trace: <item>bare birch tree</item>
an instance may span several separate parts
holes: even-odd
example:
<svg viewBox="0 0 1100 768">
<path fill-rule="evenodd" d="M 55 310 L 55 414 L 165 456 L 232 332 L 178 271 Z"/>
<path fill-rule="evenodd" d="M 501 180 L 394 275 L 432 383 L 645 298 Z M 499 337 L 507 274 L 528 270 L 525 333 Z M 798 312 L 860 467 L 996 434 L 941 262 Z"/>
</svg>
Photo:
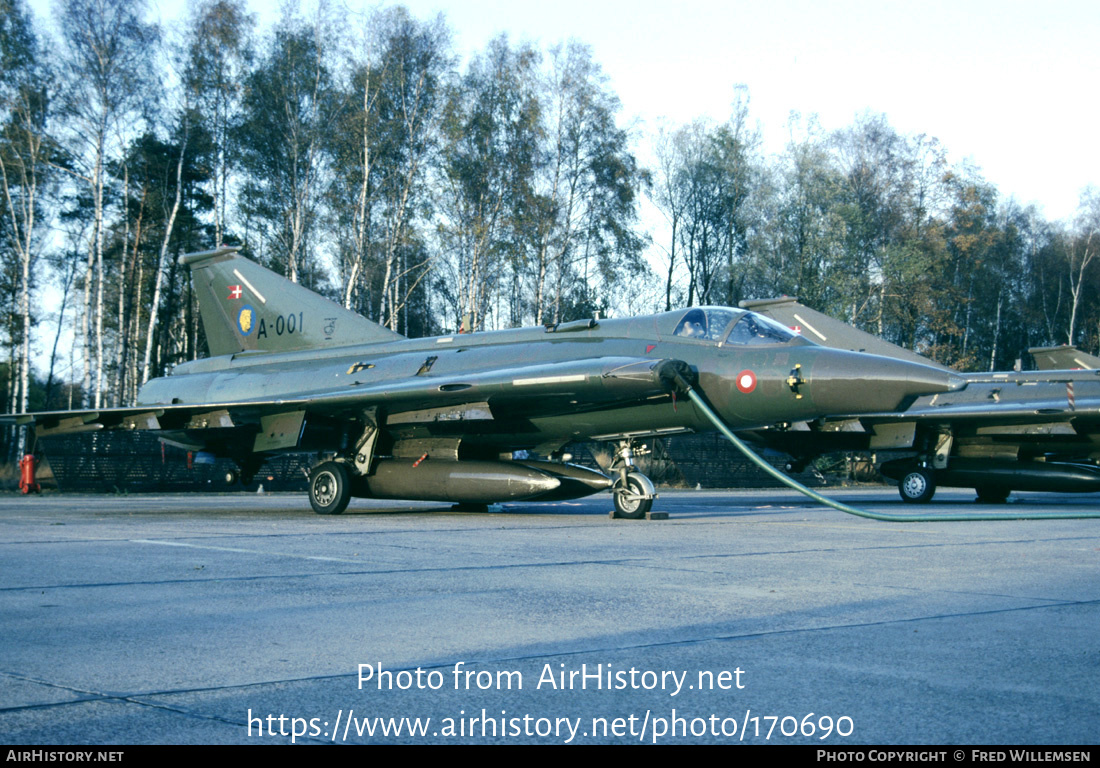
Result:
<svg viewBox="0 0 1100 768">
<path fill-rule="evenodd" d="M 41 65 L 37 41 L 32 31 L 30 16 L 10 0 L 0 0 L 0 13 L 7 21 L 0 33 L 0 121 L 0 188 L 8 230 L 5 240 L 13 248 L 18 266 L 18 310 L 20 317 L 19 351 L 13 375 L 12 410 L 23 412 L 28 410 L 31 375 L 31 289 L 33 264 L 36 259 L 41 227 L 36 227 L 42 211 L 42 196 L 51 177 L 50 160 L 55 159 L 46 132 L 49 76 Z M 26 430 L 19 429 L 15 454 L 20 455 L 25 452 Z"/>
<path fill-rule="evenodd" d="M 1068 275 L 1071 298 L 1071 305 L 1066 344 L 1075 344 L 1077 318 L 1082 301 L 1086 274 L 1100 247 L 1100 191 L 1090 187 L 1082 195 L 1075 224 L 1067 247 Z"/>
<path fill-rule="evenodd" d="M 188 31 L 188 62 L 184 72 L 185 87 L 192 95 L 195 107 L 201 112 L 204 125 L 209 132 L 213 143 L 212 182 L 214 245 L 221 245 L 226 234 L 228 202 L 230 195 L 230 178 L 237 160 L 233 139 L 233 128 L 238 120 L 245 77 L 251 61 L 250 33 L 255 23 L 255 16 L 246 13 L 242 0 L 204 0 L 194 8 Z"/>
<path fill-rule="evenodd" d="M 304 266 L 312 268 L 308 242 L 317 216 L 321 179 L 326 168 L 325 137 L 334 127 L 344 104 L 335 86 L 328 54 L 339 31 L 326 3 L 321 2 L 312 21 L 300 20 L 292 6 L 287 6 L 259 65 L 248 78 L 243 103 L 246 117 L 236 133 L 242 152 L 242 163 L 249 175 L 245 183 L 243 204 L 263 227 L 268 244 L 274 247 L 277 264 L 293 282 L 298 282 Z"/>
<path fill-rule="evenodd" d="M 66 130 L 63 141 L 74 158 L 74 174 L 88 187 L 93 203 L 93 226 L 87 254 L 82 309 L 83 383 L 82 406 L 100 407 L 103 395 L 104 363 L 104 296 L 107 277 L 104 270 L 105 200 L 108 161 L 111 152 L 118 149 L 109 144 L 119 122 L 134 111 L 147 91 L 143 82 L 152 69 L 151 55 L 158 36 L 157 28 L 144 22 L 145 6 L 143 0 L 63 0 L 59 14 L 65 43 L 60 63 L 65 88 L 62 92 L 62 113 Z"/>
</svg>

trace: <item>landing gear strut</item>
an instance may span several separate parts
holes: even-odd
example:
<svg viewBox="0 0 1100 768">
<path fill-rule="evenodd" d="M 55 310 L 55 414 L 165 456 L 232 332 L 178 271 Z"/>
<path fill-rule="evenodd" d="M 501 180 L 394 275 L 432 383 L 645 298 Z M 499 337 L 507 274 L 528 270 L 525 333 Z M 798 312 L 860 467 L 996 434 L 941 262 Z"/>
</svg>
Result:
<svg viewBox="0 0 1100 768">
<path fill-rule="evenodd" d="M 624 440 L 619 443 L 611 469 L 612 474 L 617 476 L 612 488 L 613 498 L 616 517 L 626 519 L 643 519 L 651 508 L 656 495 L 652 481 L 644 475 L 635 471 L 634 457 L 648 453 L 648 449 L 644 445 L 635 450 L 632 440 Z"/>
</svg>

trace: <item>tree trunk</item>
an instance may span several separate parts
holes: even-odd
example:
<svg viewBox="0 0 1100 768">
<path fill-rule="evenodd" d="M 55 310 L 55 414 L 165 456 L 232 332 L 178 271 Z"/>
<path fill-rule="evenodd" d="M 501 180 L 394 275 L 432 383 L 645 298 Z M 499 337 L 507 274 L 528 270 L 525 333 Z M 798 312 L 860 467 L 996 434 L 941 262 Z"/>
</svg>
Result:
<svg viewBox="0 0 1100 768">
<path fill-rule="evenodd" d="M 166 257 L 176 217 L 181 204 L 182 194 L 182 169 L 188 141 L 188 132 L 185 130 L 177 165 L 176 193 L 173 206 L 166 227 L 158 257 L 153 296 L 151 301 L 150 310 L 141 380 L 142 384 L 149 380 L 150 368 L 154 334 L 160 299 Z"/>
</svg>

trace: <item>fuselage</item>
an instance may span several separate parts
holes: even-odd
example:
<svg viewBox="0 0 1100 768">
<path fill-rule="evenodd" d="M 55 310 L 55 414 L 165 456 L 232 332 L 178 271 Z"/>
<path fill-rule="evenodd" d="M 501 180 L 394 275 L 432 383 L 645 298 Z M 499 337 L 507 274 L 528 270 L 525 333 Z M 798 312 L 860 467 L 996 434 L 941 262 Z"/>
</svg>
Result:
<svg viewBox="0 0 1100 768">
<path fill-rule="evenodd" d="M 386 410 L 386 387 L 401 388 L 411 381 L 450 381 L 449 387 L 460 387 L 462 377 L 487 372 L 574 361 L 624 358 L 683 361 L 695 371 L 699 388 L 732 428 L 743 429 L 811 419 L 827 414 L 885 410 L 896 407 L 904 398 L 958 387 L 951 374 L 914 364 L 821 347 L 751 312 L 708 306 L 628 319 L 568 324 L 550 330 L 540 327 L 285 352 L 243 353 L 200 360 L 178 366 L 172 376 L 151 380 L 138 395 L 141 405 L 237 403 L 332 396 L 369 387 L 380 393 L 373 399 Z M 463 438 L 515 450 L 553 442 L 704 430 L 712 428 L 689 401 L 664 391 L 639 401 L 598 407 L 579 402 L 572 408 L 547 405 L 546 413 L 527 414 L 522 420 L 499 418 Z M 570 382 L 562 380 L 560 389 L 567 396 Z"/>
</svg>

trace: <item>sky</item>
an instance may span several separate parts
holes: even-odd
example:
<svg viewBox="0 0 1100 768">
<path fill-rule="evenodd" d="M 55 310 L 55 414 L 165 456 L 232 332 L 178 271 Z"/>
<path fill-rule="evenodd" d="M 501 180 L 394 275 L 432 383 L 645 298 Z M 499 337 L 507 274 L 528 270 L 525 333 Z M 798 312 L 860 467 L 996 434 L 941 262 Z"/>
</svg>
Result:
<svg viewBox="0 0 1100 768">
<path fill-rule="evenodd" d="M 1100 182 L 1100 155 L 1094 146 L 1100 111 L 1094 92 L 1100 71 L 1100 2 L 978 2 L 927 0 L 908 2 L 845 0 L 742 2 L 619 0 L 558 0 L 552 3 L 487 0 L 411 0 L 405 4 L 420 18 L 442 10 L 455 30 L 458 51 L 477 50 L 502 30 L 513 40 L 532 40 L 546 47 L 572 36 L 590 45 L 623 103 L 623 119 L 641 132 L 655 132 L 663 120 L 674 127 L 698 118 L 727 119 L 737 83 L 749 87 L 751 116 L 760 122 L 767 152 L 781 152 L 787 140 L 789 114 L 816 115 L 825 131 L 846 127 L 862 112 L 883 113 L 898 132 L 938 137 L 953 161 L 970 160 L 1007 197 L 1039 204 L 1048 219 L 1073 216 L 1082 188 Z"/>
</svg>

